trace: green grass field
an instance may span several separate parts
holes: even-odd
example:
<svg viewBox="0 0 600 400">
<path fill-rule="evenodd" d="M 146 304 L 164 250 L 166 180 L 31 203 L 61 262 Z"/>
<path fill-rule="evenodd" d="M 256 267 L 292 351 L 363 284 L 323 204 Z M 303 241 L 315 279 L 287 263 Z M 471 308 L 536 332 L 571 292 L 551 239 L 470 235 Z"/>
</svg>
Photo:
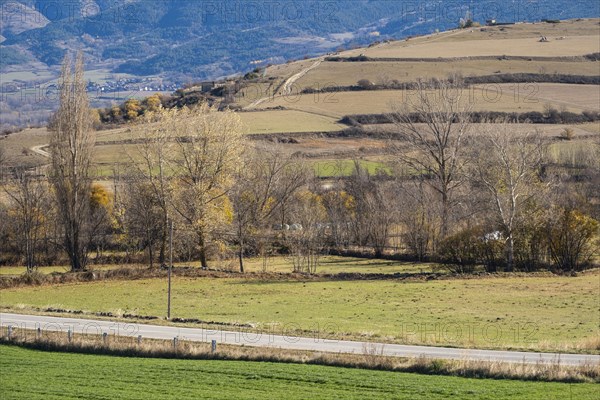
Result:
<svg viewBox="0 0 600 400">
<path fill-rule="evenodd" d="M 574 384 L 462 378 L 308 365 L 266 363 L 262 362 L 186 360 L 134 358 L 35 351 L 11 346 L 0 346 L 1 392 L 2 399 L 127 399 L 180 399 L 184 398 L 239 399 L 275 398 L 298 399 L 446 399 L 545 399 L 597 399 L 597 386 L 593 384 Z"/>
<path fill-rule="evenodd" d="M 320 265 L 317 271 L 318 274 L 351 273 L 374 274 L 414 273 L 440 271 L 440 266 L 436 264 L 404 262 L 399 261 L 333 256 L 323 256 L 320 261 Z M 263 258 L 246 258 L 244 262 L 245 272 L 274 272 L 289 273 L 293 271 L 293 263 L 290 258 L 281 256 L 267 257 L 265 266 Z M 19 275 L 26 272 L 26 268 L 22 266 L 0 266 L 0 275 Z M 149 265 L 139 264 L 129 265 L 92 265 L 89 267 L 96 270 L 113 269 L 122 267 L 135 268 L 147 268 Z M 214 264 L 217 268 L 237 271 L 239 268 L 238 259 L 233 259 Z M 56 272 L 65 272 L 69 271 L 69 266 L 51 266 L 47 267 L 39 267 L 38 272 L 45 274 Z M 175 263 L 175 266 L 188 266 L 190 263 Z"/>
<path fill-rule="evenodd" d="M 429 272 L 440 270 L 438 264 L 417 263 L 375 259 L 369 259 L 349 257 L 331 256 L 325 256 L 321 258 L 317 273 L 322 274 L 349 273 L 376 274 L 410 273 Z M 271 257 L 268 259 L 266 271 L 279 272 L 291 272 L 293 268 L 293 263 L 288 257 Z M 259 272 L 263 271 L 263 258 L 250 258 L 245 261 L 245 270 L 253 272 Z M 237 260 L 231 262 L 231 267 L 238 268 Z"/>
<path fill-rule="evenodd" d="M 313 168 L 317 177 L 323 178 L 332 177 L 349 176 L 353 174 L 355 170 L 355 165 L 354 160 L 345 160 L 341 159 L 339 160 L 327 160 L 315 162 Z M 379 173 L 392 174 L 391 168 L 382 162 L 366 160 L 360 160 L 359 162 L 362 168 L 366 169 L 371 176 Z"/>
<path fill-rule="evenodd" d="M 571 278 L 563 277 L 495 278 L 414 282 L 386 281 L 273 281 L 232 278 L 208 279 L 176 277 L 173 282 L 172 310 L 174 316 L 229 323 L 249 323 L 261 330 L 284 334 L 306 334 L 317 329 L 323 336 L 356 338 L 364 340 L 490 348 L 524 348 L 572 351 L 580 347 L 597 349 L 598 321 L 590 316 L 598 314 L 598 272 Z M 69 309 L 160 316 L 165 315 L 167 282 L 161 278 L 131 281 L 104 281 L 89 283 L 7 289 L 0 291 L 0 306 L 19 311 L 26 306 L 37 307 L 55 306 Z"/>
<path fill-rule="evenodd" d="M 13 276 L 22 274 L 26 272 L 26 267 L 22 266 L 2 266 L 0 269 L 0 276 L 4 275 L 8 275 Z M 55 272 L 67 272 L 69 267 L 63 266 L 51 266 L 49 267 L 38 267 L 38 271 L 45 274 L 49 274 Z"/>
</svg>

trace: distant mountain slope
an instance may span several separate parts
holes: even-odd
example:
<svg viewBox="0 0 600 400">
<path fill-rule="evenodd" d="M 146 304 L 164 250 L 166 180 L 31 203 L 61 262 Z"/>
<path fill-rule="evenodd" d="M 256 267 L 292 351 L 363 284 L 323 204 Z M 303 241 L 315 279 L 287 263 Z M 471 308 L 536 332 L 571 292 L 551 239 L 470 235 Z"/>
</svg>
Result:
<svg viewBox="0 0 600 400">
<path fill-rule="evenodd" d="M 600 16 L 600 3 L 592 1 L 538 0 L 516 0 L 500 3 L 488 0 L 434 1 L 350 0 L 327 1 L 323 0 L 250 1 L 228 0 L 81 0 L 66 1 L 44 0 L 0 0 L 2 11 L 1 35 L 6 38 L 0 47 L 2 54 L 1 68 L 25 66 L 29 62 L 41 62 L 52 68 L 59 64 L 66 50 L 83 49 L 90 65 L 102 65 L 115 72 L 125 72 L 137 75 L 167 75 L 198 79 L 212 78 L 248 70 L 256 66 L 327 52 L 342 46 L 346 47 L 368 43 L 376 40 L 443 30 L 456 26 L 469 10 L 475 20 L 481 21 L 490 18 L 506 21 Z"/>
<path fill-rule="evenodd" d="M 0 34 L 5 38 L 14 36 L 26 31 L 38 28 L 43 28 L 51 21 L 33 7 L 25 4 L 16 2 L 11 2 L 2 4 L 2 8 L 0 28 Z"/>
</svg>

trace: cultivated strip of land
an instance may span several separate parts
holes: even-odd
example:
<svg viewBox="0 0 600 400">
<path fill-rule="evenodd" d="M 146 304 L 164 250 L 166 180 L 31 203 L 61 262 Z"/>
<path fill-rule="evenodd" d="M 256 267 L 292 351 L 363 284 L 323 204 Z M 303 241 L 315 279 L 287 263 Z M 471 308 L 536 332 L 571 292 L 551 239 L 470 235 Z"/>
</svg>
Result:
<svg viewBox="0 0 600 400">
<path fill-rule="evenodd" d="M 449 376 L 440 376 L 384 371 L 372 371 L 356 368 L 342 368 L 323 366 L 241 361 L 160 359 L 81 354 L 69 354 L 25 349 L 14 346 L 0 346 L 0 369 L 2 373 L 2 399 L 73 399 L 77 398 L 114 399 L 177 399 L 186 398 L 237 399 L 275 398 L 296 399 L 376 399 L 387 398 L 421 400 L 448 398 L 459 400 L 466 399 L 528 400 L 567 399 L 596 400 L 597 388 L 593 383 L 530 382 L 505 379 L 477 379 Z"/>
</svg>

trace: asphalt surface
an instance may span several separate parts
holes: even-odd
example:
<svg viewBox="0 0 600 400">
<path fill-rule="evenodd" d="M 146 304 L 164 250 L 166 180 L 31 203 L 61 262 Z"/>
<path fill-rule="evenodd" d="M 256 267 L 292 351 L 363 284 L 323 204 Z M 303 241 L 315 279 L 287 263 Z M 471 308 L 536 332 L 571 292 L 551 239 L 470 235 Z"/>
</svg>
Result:
<svg viewBox="0 0 600 400">
<path fill-rule="evenodd" d="M 44 331 L 71 331 L 75 334 L 103 334 L 136 337 L 171 340 L 176 337 L 180 340 L 204 342 L 216 341 L 225 344 L 327 352 L 365 354 L 365 352 L 401 357 L 423 357 L 439 359 L 477 360 L 520 363 L 544 363 L 559 362 L 564 365 L 600 364 L 600 355 L 588 355 L 485 350 L 390 344 L 326 339 L 315 337 L 301 337 L 239 331 L 216 330 L 200 328 L 190 328 L 86 319 L 0 313 L 0 324 L 4 327 L 13 326 L 13 334 L 18 335 L 19 329 L 35 329 L 39 327 Z"/>
</svg>

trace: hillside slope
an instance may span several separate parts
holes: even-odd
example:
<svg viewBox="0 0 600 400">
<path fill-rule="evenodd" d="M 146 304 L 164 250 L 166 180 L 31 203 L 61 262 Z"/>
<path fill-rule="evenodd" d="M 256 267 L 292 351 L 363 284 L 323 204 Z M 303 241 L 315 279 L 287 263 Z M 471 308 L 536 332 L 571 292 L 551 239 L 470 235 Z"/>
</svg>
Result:
<svg viewBox="0 0 600 400">
<path fill-rule="evenodd" d="M 104 65 L 112 72 L 124 72 L 141 76 L 166 75 L 200 79 L 212 78 L 248 70 L 255 66 L 324 53 L 342 46 L 350 47 L 371 42 L 377 38 L 386 39 L 453 28 L 468 11 L 476 21 L 484 22 L 488 17 L 506 21 L 535 20 L 554 18 L 592 17 L 600 14 L 600 7 L 589 2 L 541 0 L 535 2 L 517 1 L 499 7 L 495 1 L 483 0 L 474 5 L 472 1 L 434 2 L 401 2 L 382 0 L 363 0 L 262 2 L 174 0 L 82 0 L 63 2 L 48 0 L 0 0 L 2 23 L 0 34 L 7 39 L 1 45 L 3 70 L 22 70 L 32 63 L 41 62 L 51 69 L 59 64 L 66 50 L 83 49 L 90 66 Z"/>
</svg>

